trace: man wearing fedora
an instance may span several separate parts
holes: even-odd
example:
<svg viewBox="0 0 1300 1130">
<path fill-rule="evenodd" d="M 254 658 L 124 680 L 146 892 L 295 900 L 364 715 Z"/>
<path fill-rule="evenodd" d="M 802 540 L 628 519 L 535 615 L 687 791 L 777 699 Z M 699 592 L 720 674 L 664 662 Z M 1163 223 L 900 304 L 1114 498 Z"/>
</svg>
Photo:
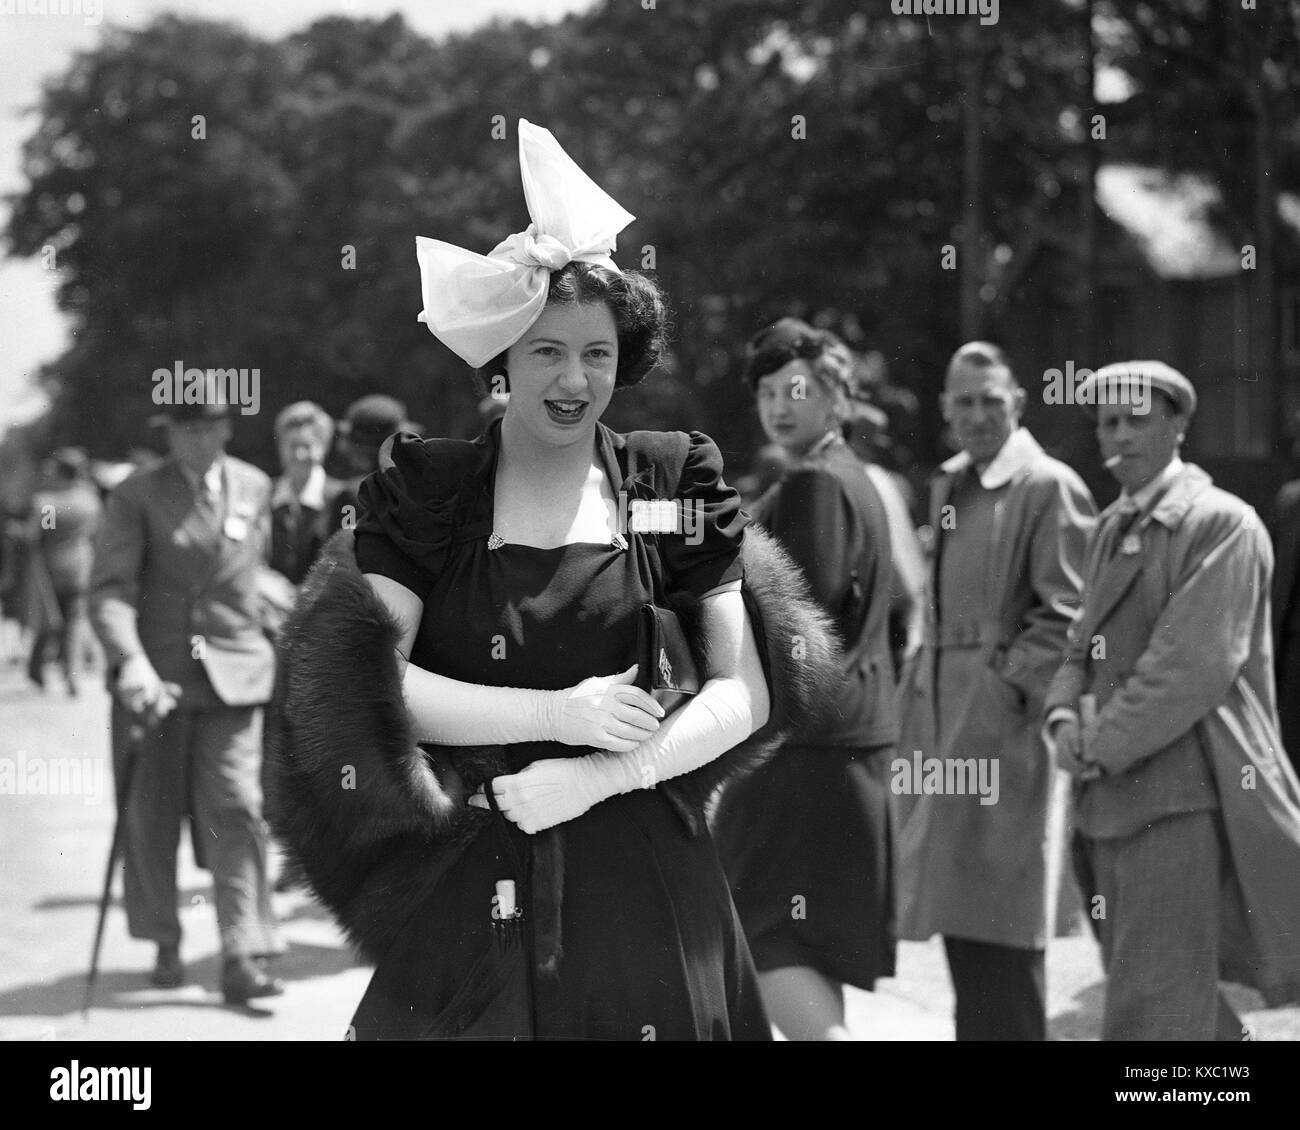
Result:
<svg viewBox="0 0 1300 1130">
<path fill-rule="evenodd" d="M 1180 458 L 1180 450 L 1197 396 L 1187 377 L 1160 361 L 1109 364 L 1079 385 L 1077 399 L 1095 419 L 1103 460 L 1122 487 L 1121 497 L 1104 512 L 1087 552 L 1082 609 L 1072 627 L 1065 662 L 1049 687 L 1045 711 L 1047 734 L 1060 764 L 1074 776 L 1080 871 L 1108 974 L 1102 1036 L 1108 1040 L 1237 1040 L 1250 1037 L 1218 988 L 1220 977 L 1256 985 L 1271 1006 L 1300 998 L 1300 893 L 1300 786 L 1281 748 L 1273 686 L 1269 598 L 1272 550 L 1261 522 L 1247 503 L 1213 485 L 1208 474 Z"/>
<path fill-rule="evenodd" d="M 253 959 L 279 947 L 270 913 L 260 775 L 263 705 L 271 698 L 274 656 L 262 626 L 260 580 L 269 552 L 269 479 L 261 471 L 224 453 L 233 429 L 226 404 L 174 404 L 158 421 L 165 429 L 171 458 L 127 478 L 112 492 L 97 536 L 91 590 L 92 620 L 103 643 L 112 687 L 115 773 L 120 787 L 125 756 L 137 758 L 128 797 L 117 797 L 125 829 L 125 901 L 131 935 L 157 943 L 153 983 L 174 988 L 185 979 L 179 955 L 181 928 L 177 905 L 176 860 L 182 816 L 190 816 L 197 861 L 212 873 L 223 960 L 222 989 L 227 1003 L 238 1004 L 284 991 Z M 137 743 L 124 738 L 134 718 L 150 712 L 179 689 L 177 705 Z"/>
</svg>

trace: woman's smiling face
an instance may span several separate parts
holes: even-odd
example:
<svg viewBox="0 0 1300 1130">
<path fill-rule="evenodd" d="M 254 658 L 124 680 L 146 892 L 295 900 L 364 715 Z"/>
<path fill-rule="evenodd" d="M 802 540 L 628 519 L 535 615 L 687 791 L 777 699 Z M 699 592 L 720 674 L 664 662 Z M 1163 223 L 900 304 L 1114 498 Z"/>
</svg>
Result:
<svg viewBox="0 0 1300 1130">
<path fill-rule="evenodd" d="M 542 442 L 561 445 L 590 439 L 613 394 L 617 371 L 618 349 L 616 325 L 611 309 L 603 303 L 549 305 L 518 342 L 507 350 L 506 361 L 510 393 L 507 413 Z"/>
</svg>

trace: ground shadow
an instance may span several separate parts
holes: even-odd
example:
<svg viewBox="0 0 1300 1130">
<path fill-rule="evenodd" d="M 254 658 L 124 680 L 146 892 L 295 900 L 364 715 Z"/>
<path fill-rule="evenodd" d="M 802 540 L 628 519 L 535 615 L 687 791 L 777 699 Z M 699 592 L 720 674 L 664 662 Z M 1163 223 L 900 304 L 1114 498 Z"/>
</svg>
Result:
<svg viewBox="0 0 1300 1130">
<path fill-rule="evenodd" d="M 108 969 L 99 972 L 92 1010 L 192 1007 L 228 1008 L 219 993 L 220 973 L 218 955 L 212 954 L 202 960 L 186 965 L 186 985 L 177 991 L 159 990 L 149 984 L 149 967 L 130 970 Z M 0 993 L 0 1016 L 67 1016 L 81 1011 L 87 982 L 84 970 L 51 981 L 26 984 Z M 286 953 L 273 959 L 267 967 L 277 977 L 288 982 L 332 976 L 353 968 L 358 964 L 346 947 L 315 945 L 293 942 Z M 274 1015 L 254 1005 L 238 1006 L 237 1010 L 251 1016 Z M 195 986 L 205 989 L 206 997 L 197 997 Z M 142 945 L 141 952 L 147 957 L 152 952 Z"/>
<path fill-rule="evenodd" d="M 31 909 L 37 911 L 52 911 L 99 906 L 99 895 L 61 895 L 46 897 L 31 905 Z M 199 898 L 206 901 L 211 899 L 212 885 L 208 883 L 189 887 L 179 892 L 178 898 L 182 907 L 193 905 L 194 899 Z M 110 902 L 111 907 L 119 908 L 123 906 L 122 895 L 115 893 Z"/>
</svg>

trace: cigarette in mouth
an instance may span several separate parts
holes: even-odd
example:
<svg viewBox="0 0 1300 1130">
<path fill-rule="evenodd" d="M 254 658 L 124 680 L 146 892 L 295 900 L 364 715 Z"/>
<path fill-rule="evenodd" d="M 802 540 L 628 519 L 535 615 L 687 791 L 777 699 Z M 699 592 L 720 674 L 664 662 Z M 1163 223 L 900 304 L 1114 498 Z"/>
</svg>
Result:
<svg viewBox="0 0 1300 1130">
<path fill-rule="evenodd" d="M 1104 461 L 1103 465 L 1106 469 L 1110 469 L 1116 466 L 1122 461 L 1123 457 L 1122 455 L 1117 454 Z"/>
</svg>

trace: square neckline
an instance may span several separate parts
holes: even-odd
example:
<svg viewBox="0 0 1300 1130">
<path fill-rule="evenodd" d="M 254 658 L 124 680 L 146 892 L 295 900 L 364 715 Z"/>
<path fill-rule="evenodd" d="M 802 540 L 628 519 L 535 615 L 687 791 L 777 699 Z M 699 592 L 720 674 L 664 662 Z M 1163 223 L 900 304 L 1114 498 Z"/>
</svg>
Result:
<svg viewBox="0 0 1300 1130">
<path fill-rule="evenodd" d="M 618 530 L 606 542 L 594 542 L 586 540 L 563 542 L 555 546 L 539 546 L 528 543 L 512 542 L 500 537 L 495 528 L 495 516 L 496 512 L 495 489 L 500 454 L 503 444 L 501 433 L 504 415 L 489 423 L 489 435 L 495 427 L 492 462 L 488 483 L 489 522 L 488 550 L 494 553 L 507 548 L 524 549 L 537 552 L 552 552 L 577 546 L 586 546 L 611 552 L 624 552 L 631 546 L 626 537 Z M 593 439 L 606 481 L 609 485 L 617 507 L 617 490 L 615 486 L 621 471 L 606 449 L 597 419 Z M 495 537 L 501 543 L 493 547 L 492 541 Z"/>
</svg>

